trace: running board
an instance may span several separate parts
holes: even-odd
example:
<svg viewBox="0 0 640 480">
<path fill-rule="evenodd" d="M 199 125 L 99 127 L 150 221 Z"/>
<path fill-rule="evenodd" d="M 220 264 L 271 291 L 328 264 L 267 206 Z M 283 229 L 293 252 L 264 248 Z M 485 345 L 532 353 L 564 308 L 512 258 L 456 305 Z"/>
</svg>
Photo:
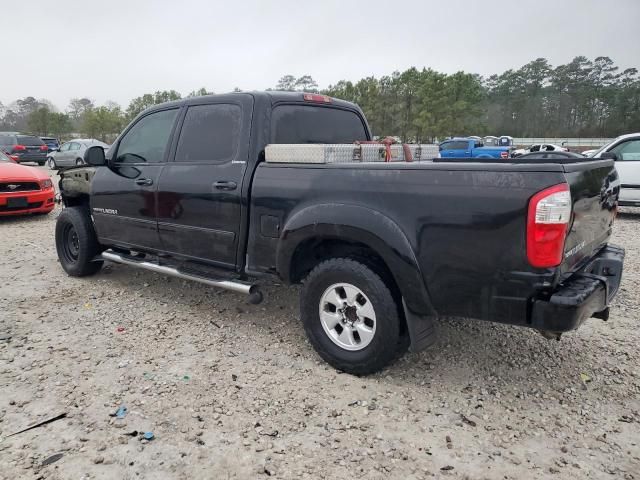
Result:
<svg viewBox="0 0 640 480">
<path fill-rule="evenodd" d="M 102 259 L 135 267 L 167 275 L 183 279 L 199 282 L 208 285 L 244 294 L 248 296 L 248 303 L 257 304 L 263 300 L 263 296 L 257 285 L 234 280 L 216 279 L 195 274 L 186 273 L 175 268 L 161 265 L 147 261 L 124 256 L 111 251 L 106 251 L 101 254 Z"/>
</svg>

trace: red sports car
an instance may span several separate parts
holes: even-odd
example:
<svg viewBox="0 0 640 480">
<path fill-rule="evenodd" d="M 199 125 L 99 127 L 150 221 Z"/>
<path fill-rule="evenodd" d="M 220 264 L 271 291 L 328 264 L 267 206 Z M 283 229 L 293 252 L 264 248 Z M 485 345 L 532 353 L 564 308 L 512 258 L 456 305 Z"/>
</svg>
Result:
<svg viewBox="0 0 640 480">
<path fill-rule="evenodd" d="M 25 214 L 30 213 L 48 213 L 55 208 L 54 200 L 55 192 L 52 181 L 47 173 L 36 168 L 19 164 L 11 157 L 0 151 L 0 216 Z"/>
</svg>

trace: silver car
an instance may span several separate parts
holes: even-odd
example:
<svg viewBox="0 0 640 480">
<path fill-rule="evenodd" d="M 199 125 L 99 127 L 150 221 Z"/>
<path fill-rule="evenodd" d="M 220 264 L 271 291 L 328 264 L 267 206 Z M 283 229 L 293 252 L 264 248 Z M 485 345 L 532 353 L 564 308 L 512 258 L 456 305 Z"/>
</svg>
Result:
<svg viewBox="0 0 640 480">
<path fill-rule="evenodd" d="M 83 165 L 84 161 L 83 159 L 85 150 L 92 146 L 101 146 L 106 151 L 111 147 L 107 144 L 95 139 L 75 139 L 61 145 L 58 149 L 48 153 L 47 158 L 47 164 L 50 169 L 54 170 L 76 166 Z"/>
</svg>

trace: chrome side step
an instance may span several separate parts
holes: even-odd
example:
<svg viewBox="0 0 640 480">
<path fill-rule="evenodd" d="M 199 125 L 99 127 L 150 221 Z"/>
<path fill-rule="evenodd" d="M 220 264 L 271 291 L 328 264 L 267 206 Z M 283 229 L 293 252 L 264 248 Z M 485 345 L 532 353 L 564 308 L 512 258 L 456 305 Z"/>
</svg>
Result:
<svg viewBox="0 0 640 480">
<path fill-rule="evenodd" d="M 208 285 L 236 292 L 242 293 L 248 296 L 248 303 L 257 304 L 263 300 L 263 296 L 257 285 L 234 280 L 216 279 L 199 275 L 182 272 L 175 268 L 158 264 L 143 260 L 139 260 L 121 255 L 111 251 L 106 251 L 101 254 L 102 259 L 135 267 L 183 279 L 199 282 Z"/>
</svg>

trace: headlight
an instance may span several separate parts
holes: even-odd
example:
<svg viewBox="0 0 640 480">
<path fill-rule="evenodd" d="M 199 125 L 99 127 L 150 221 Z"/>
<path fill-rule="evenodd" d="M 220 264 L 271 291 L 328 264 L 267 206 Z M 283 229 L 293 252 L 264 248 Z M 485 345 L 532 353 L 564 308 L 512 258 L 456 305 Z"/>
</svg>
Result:
<svg viewBox="0 0 640 480">
<path fill-rule="evenodd" d="M 40 182 L 41 187 L 44 191 L 44 189 L 49 189 L 53 187 L 53 184 L 51 180 L 49 179 L 48 179 Z"/>
</svg>

